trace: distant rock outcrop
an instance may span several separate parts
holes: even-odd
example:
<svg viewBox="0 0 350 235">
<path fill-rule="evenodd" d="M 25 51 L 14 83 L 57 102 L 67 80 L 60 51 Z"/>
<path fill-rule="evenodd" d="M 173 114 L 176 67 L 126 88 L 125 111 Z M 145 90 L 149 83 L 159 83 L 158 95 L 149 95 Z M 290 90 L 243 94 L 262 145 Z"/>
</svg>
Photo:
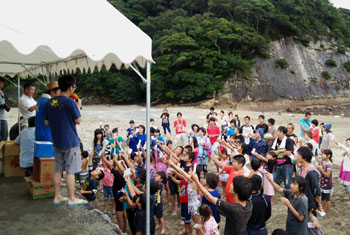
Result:
<svg viewBox="0 0 350 235">
<path fill-rule="evenodd" d="M 303 44 L 298 44 L 291 38 L 287 38 L 279 41 L 270 42 L 270 49 L 271 59 L 256 58 L 256 67 L 253 68 L 252 73 L 249 77 L 242 77 L 236 76 L 226 82 L 225 86 L 217 97 L 219 103 L 233 106 L 236 105 L 240 106 L 247 103 L 264 102 L 273 102 L 283 100 L 289 101 L 293 100 L 297 103 L 302 103 L 304 99 L 318 101 L 316 100 L 327 98 L 336 99 L 341 97 L 341 101 L 346 97 L 350 97 L 350 73 L 345 69 L 344 64 L 350 61 L 349 52 L 339 49 L 335 43 L 324 40 L 316 42 L 311 42 L 306 48 Z M 282 59 L 285 66 L 281 66 L 277 61 Z M 327 60 L 332 62 L 334 66 L 326 65 Z"/>
</svg>

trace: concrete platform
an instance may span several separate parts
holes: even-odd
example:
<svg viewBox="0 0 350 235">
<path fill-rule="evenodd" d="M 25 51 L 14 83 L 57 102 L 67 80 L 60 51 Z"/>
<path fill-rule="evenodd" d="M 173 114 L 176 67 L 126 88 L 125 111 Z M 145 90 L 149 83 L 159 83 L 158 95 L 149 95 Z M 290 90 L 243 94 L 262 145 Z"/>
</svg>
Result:
<svg viewBox="0 0 350 235">
<path fill-rule="evenodd" d="M 88 205 L 69 208 L 64 204 L 55 207 L 49 204 L 53 199 L 46 199 L 34 200 L 29 196 L 26 182 L 24 181 L 23 177 L 18 177 L 8 178 L 0 177 L 0 230 L 2 235 L 43 235 L 52 234 L 56 235 L 63 234 L 96 234 L 113 235 L 121 233 L 116 225 L 111 223 L 109 217 Z M 66 195 L 66 187 L 62 188 L 63 195 Z"/>
</svg>

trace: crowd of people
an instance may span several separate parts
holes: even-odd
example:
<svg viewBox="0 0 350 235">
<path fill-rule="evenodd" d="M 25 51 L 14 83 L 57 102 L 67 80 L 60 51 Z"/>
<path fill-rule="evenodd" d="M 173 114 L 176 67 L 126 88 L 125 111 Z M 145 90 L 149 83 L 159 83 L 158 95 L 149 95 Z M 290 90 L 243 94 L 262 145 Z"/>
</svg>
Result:
<svg viewBox="0 0 350 235">
<path fill-rule="evenodd" d="M 206 125 L 202 127 L 196 124 L 188 125 L 181 113 L 177 113 L 176 120 L 172 123 L 176 135 L 172 134 L 170 116 L 166 107 L 159 118 L 163 130 L 156 127 L 154 119 L 150 119 L 151 151 L 150 167 L 151 209 L 151 233 L 154 234 L 157 226 L 162 234 L 166 234 L 164 222 L 171 218 L 164 218 L 163 206 L 171 206 L 172 216 L 182 216 L 184 231 L 180 234 L 220 234 L 220 226 L 221 216 L 226 217 L 224 234 L 268 234 L 266 222 L 270 217 L 276 191 L 282 194 L 281 201 L 288 209 L 286 228 L 275 230 L 272 234 L 323 234 L 316 216 L 327 216 L 331 210 L 332 177 L 333 167 L 332 161 L 334 145 L 339 145 L 344 151 L 339 177 L 344 186 L 346 193 L 345 198 L 349 200 L 350 169 L 350 139 L 343 145 L 336 140 L 330 123 L 319 123 L 308 111 L 299 123 L 301 132 L 298 136 L 294 131 L 295 125 L 291 123 L 275 127 L 275 119 L 269 118 L 266 124 L 264 115 L 258 116 L 259 122 L 255 127 L 250 123 L 250 116 L 245 116 L 242 125 L 239 117 L 231 112 L 220 111 L 218 116 L 213 106 L 206 118 Z M 110 129 L 108 124 L 95 130 L 93 142 L 88 152 L 84 152 L 82 168 L 82 172 L 87 172 L 87 167 L 91 165 L 91 170 L 100 169 L 104 172 L 104 178 L 100 181 L 90 173 L 87 183 L 82 180 L 82 194 L 92 203 L 97 200 L 96 192 L 103 191 L 105 202 L 104 213 L 108 211 L 108 200 L 112 200 L 112 214 L 115 214 L 121 230 L 125 232 L 128 225 L 132 234 L 145 234 L 146 199 L 145 192 L 146 166 L 146 130 L 144 125 L 136 125 L 134 121 L 130 120 L 126 136 L 119 135 L 118 128 Z M 216 170 L 209 172 L 208 165 L 210 161 L 216 165 Z"/>
<path fill-rule="evenodd" d="M 331 194 L 333 190 L 333 155 L 332 148 L 337 145 L 344 150 L 339 176 L 340 181 L 344 185 L 346 204 L 350 206 L 350 138 L 343 145 L 336 140 L 330 123 L 319 123 L 308 111 L 298 124 L 301 130 L 299 136 L 294 131 L 295 127 L 293 123 L 284 123 L 277 127 L 274 118 L 269 118 L 266 124 L 264 114 L 258 117 L 259 122 L 256 126 L 252 125 L 249 115 L 242 120 L 231 111 L 226 114 L 222 109 L 218 115 L 213 106 L 205 117 L 206 125 L 192 124 L 188 125 L 179 111 L 176 116 L 172 126 L 169 111 L 165 108 L 159 119 L 162 129 L 156 128 L 154 119 L 150 119 L 150 171 L 151 213 L 150 224 L 151 234 L 155 233 L 157 224 L 161 234 L 167 234 L 164 223 L 172 218 L 164 218 L 163 207 L 169 206 L 172 212 L 170 216 L 181 216 L 184 228 L 182 234 L 220 234 L 221 220 L 225 216 L 224 234 L 268 234 L 266 222 L 270 217 L 276 191 L 282 194 L 281 203 L 289 209 L 285 228 L 274 230 L 271 234 L 323 234 L 316 216 L 327 216 L 331 210 Z M 145 234 L 146 228 L 146 129 L 143 124 L 138 125 L 131 119 L 125 136 L 120 134 L 117 127 L 112 128 L 107 124 L 96 129 L 90 145 L 83 147 L 77 133 L 76 125 L 83 121 L 80 112 L 81 100 L 71 98 L 76 88 L 75 78 L 69 75 L 64 75 L 56 82 L 50 83 L 46 92 L 36 103 L 33 99 L 33 85 L 27 85 L 20 106 L 23 117 L 20 134 L 16 137 L 16 143 L 21 144 L 20 161 L 23 167 L 29 169 L 32 164 L 34 141 L 53 141 L 56 167 L 54 177 L 55 197 L 51 205 L 56 206 L 66 203 L 70 206 L 77 206 L 89 203 L 96 204 L 99 192 L 103 192 L 105 214 L 109 211 L 112 202 L 111 210 L 123 232 L 129 227 L 132 234 Z M 61 196 L 62 173 L 65 172 L 68 198 Z M 81 194 L 85 199 L 75 198 L 75 180 L 79 181 Z M 7 106 L 2 104 L 4 97 L 0 92 L 0 118 Z M 1 129 L 8 124 L 0 121 L 0 134 L 5 132 Z M 208 164 L 215 164 L 214 170 L 209 170 Z M 0 79 L 0 91 L 4 80 Z"/>
</svg>

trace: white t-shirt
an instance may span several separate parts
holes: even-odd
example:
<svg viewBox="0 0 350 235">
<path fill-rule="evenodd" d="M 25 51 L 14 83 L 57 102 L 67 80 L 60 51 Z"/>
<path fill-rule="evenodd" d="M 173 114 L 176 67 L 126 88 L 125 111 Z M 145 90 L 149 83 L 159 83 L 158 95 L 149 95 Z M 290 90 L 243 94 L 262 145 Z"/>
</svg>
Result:
<svg viewBox="0 0 350 235">
<path fill-rule="evenodd" d="M 33 98 L 28 96 L 24 94 L 20 97 L 19 103 L 19 107 L 22 117 L 23 115 L 24 120 L 23 125 L 28 126 L 28 119 L 31 117 L 35 116 L 36 114 L 35 110 L 31 112 L 27 110 L 31 107 L 35 106 L 37 103 Z"/>
<path fill-rule="evenodd" d="M 224 117 L 220 117 L 220 126 L 224 125 L 228 125 L 229 121 L 228 122 L 228 117 L 226 116 L 222 116 Z"/>
<path fill-rule="evenodd" d="M 242 128 L 242 135 L 244 136 L 245 140 L 245 144 L 249 145 L 250 141 L 250 137 L 248 137 L 249 134 L 253 134 L 254 130 L 254 127 L 252 125 L 246 126 L 248 125 L 244 125 L 240 128 Z"/>
<path fill-rule="evenodd" d="M 312 154 L 313 152 L 313 156 L 316 156 L 317 146 L 317 142 L 316 144 L 315 140 L 311 139 L 308 141 L 306 141 L 306 143 L 310 143 L 313 147 Z"/>
</svg>

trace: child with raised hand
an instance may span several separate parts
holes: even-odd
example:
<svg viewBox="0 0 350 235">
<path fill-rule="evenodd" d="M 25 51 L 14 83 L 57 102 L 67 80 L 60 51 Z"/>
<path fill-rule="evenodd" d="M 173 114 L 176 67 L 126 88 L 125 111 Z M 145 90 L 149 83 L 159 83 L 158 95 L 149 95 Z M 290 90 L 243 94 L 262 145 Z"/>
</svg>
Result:
<svg viewBox="0 0 350 235">
<path fill-rule="evenodd" d="M 308 235 L 307 227 L 308 228 L 307 222 L 308 208 L 308 199 L 304 193 L 306 184 L 306 180 L 301 176 L 296 176 L 292 178 L 291 182 L 290 189 L 284 189 L 277 184 L 271 179 L 270 174 L 266 172 L 265 176 L 273 186 L 275 190 L 279 192 L 285 196 L 281 198 L 281 203 L 288 207 L 288 213 L 286 225 L 286 233 L 294 235 Z"/>
<path fill-rule="evenodd" d="M 219 191 L 217 187 L 219 180 L 218 176 L 216 174 L 212 173 L 207 173 L 206 176 L 206 184 L 208 187 L 208 191 L 212 196 L 216 198 L 221 199 L 221 196 Z M 212 215 L 214 217 L 217 224 L 220 225 L 220 215 L 216 210 L 216 205 L 210 202 L 203 196 L 202 197 L 202 205 L 205 204 L 211 207 Z"/>
<path fill-rule="evenodd" d="M 126 231 L 126 219 L 124 215 L 124 208 L 123 203 L 119 200 L 124 196 L 122 192 L 121 194 L 121 190 L 125 185 L 126 183 L 123 176 L 125 170 L 121 163 L 118 160 L 117 155 L 114 155 L 113 162 L 114 163 L 112 163 L 106 159 L 104 155 L 102 155 L 102 160 L 111 171 L 111 172 L 114 176 L 113 184 L 112 189 L 113 194 L 116 206 L 116 217 L 119 224 L 120 229 L 124 232 Z"/>
<path fill-rule="evenodd" d="M 176 170 L 181 176 L 179 177 L 183 179 L 183 180 L 187 180 L 187 185 L 188 205 L 188 211 L 194 222 L 194 223 L 198 224 L 200 221 L 199 211 L 200 201 L 198 200 L 197 193 L 197 186 L 189 179 L 191 179 L 189 174 L 181 168 L 177 166 L 171 161 L 169 161 L 169 166 Z M 193 171 L 191 167 L 189 173 Z M 194 153 L 190 152 L 191 153 L 194 155 Z M 196 233 L 199 234 L 199 232 Z"/>
<path fill-rule="evenodd" d="M 344 186 L 344 188 L 346 192 L 344 199 L 347 200 L 346 204 L 349 205 L 350 205 L 350 160 L 350 138 L 349 138 L 347 139 L 346 140 L 346 145 L 345 145 L 338 143 L 339 142 L 335 140 L 335 143 L 344 150 L 343 155 L 342 153 L 343 158 L 340 167 L 339 178 L 341 182 Z"/>
<path fill-rule="evenodd" d="M 251 184 L 248 178 L 241 176 L 237 176 L 233 182 L 228 185 L 229 189 L 229 192 L 234 199 L 234 203 L 228 202 L 223 201 L 212 196 L 201 184 L 196 174 L 192 173 L 191 177 L 199 189 L 201 191 L 208 201 L 216 205 L 216 210 L 222 215 L 226 217 L 225 231 L 224 233 L 225 235 L 238 234 L 247 234 L 247 223 L 252 213 L 252 209 L 253 209 L 251 201 L 249 199 L 251 195 Z"/>
<path fill-rule="evenodd" d="M 322 203 L 322 207 L 325 211 L 327 215 L 330 211 L 331 206 L 330 195 L 333 191 L 332 186 L 332 174 L 333 170 L 332 157 L 332 151 L 328 149 L 324 149 L 326 150 L 323 150 L 322 155 L 323 160 L 320 165 L 316 165 L 317 169 L 321 174 L 320 189 L 322 194 L 321 197 Z"/>
<path fill-rule="evenodd" d="M 238 155 L 234 156 L 232 162 L 232 166 L 223 165 L 216 157 L 212 155 L 211 158 L 216 165 L 227 172 L 229 175 L 226 186 L 225 193 L 226 197 L 226 201 L 229 202 L 234 203 L 234 199 L 231 193 L 230 192 L 230 186 L 236 177 L 241 176 L 243 176 L 244 172 L 243 167 L 245 164 L 245 160 L 244 156 L 240 155 Z"/>
<path fill-rule="evenodd" d="M 170 179 L 176 184 L 179 185 L 180 191 L 179 195 L 181 207 L 181 218 L 184 222 L 185 224 L 185 230 L 182 234 L 192 234 L 191 217 L 189 213 L 188 202 L 189 202 L 188 191 L 187 192 L 189 180 L 179 174 L 176 174 L 176 170 L 172 170 L 169 174 Z M 172 174 L 174 174 L 180 178 L 182 179 L 180 180 L 179 180 Z M 174 163 L 173 166 L 177 166 Z"/>
<path fill-rule="evenodd" d="M 201 222 L 202 220 L 203 224 L 197 224 L 196 223 L 195 228 L 200 235 L 220 235 L 220 230 L 218 229 L 218 225 L 212 215 L 212 211 L 210 207 L 208 205 L 204 204 L 202 205 L 201 205 L 199 209 L 199 213 L 201 217 Z"/>
<path fill-rule="evenodd" d="M 229 177 L 229 174 L 223 169 L 221 169 L 217 174 L 219 177 L 219 179 L 223 189 L 224 191 L 226 188 L 226 184 Z M 226 149 L 225 149 L 220 153 L 219 151 L 219 155 L 221 155 L 221 159 L 220 162 L 225 166 L 229 166 L 230 162 L 229 160 L 229 156 Z"/>
<path fill-rule="evenodd" d="M 115 210 L 116 206 L 113 193 L 113 187 L 114 176 L 111 172 L 111 171 L 107 166 L 104 161 L 102 162 L 104 170 L 104 175 L 105 175 L 101 182 L 103 186 L 104 200 L 104 213 L 106 214 L 108 210 L 108 202 L 110 198 L 112 201 L 112 215 L 115 215 Z M 111 158 L 110 157 L 109 155 L 106 159 L 106 161 L 108 161 L 112 164 L 113 164 L 113 160 L 107 160 Z"/>
<path fill-rule="evenodd" d="M 161 234 L 165 234 L 165 227 L 163 215 L 163 211 L 162 200 L 161 196 L 163 185 L 165 185 L 167 182 L 167 177 L 165 173 L 161 171 L 157 172 L 156 175 L 155 180 L 158 184 L 158 189 L 156 194 L 155 195 L 155 213 L 158 220 L 158 223 L 161 230 Z"/>
<path fill-rule="evenodd" d="M 249 176 L 248 177 L 248 178 L 252 178 L 253 175 L 258 175 L 262 179 L 263 177 L 259 170 L 261 165 L 260 161 L 256 159 L 254 160 L 252 160 L 251 163 L 252 171 L 251 171 Z"/>
</svg>

